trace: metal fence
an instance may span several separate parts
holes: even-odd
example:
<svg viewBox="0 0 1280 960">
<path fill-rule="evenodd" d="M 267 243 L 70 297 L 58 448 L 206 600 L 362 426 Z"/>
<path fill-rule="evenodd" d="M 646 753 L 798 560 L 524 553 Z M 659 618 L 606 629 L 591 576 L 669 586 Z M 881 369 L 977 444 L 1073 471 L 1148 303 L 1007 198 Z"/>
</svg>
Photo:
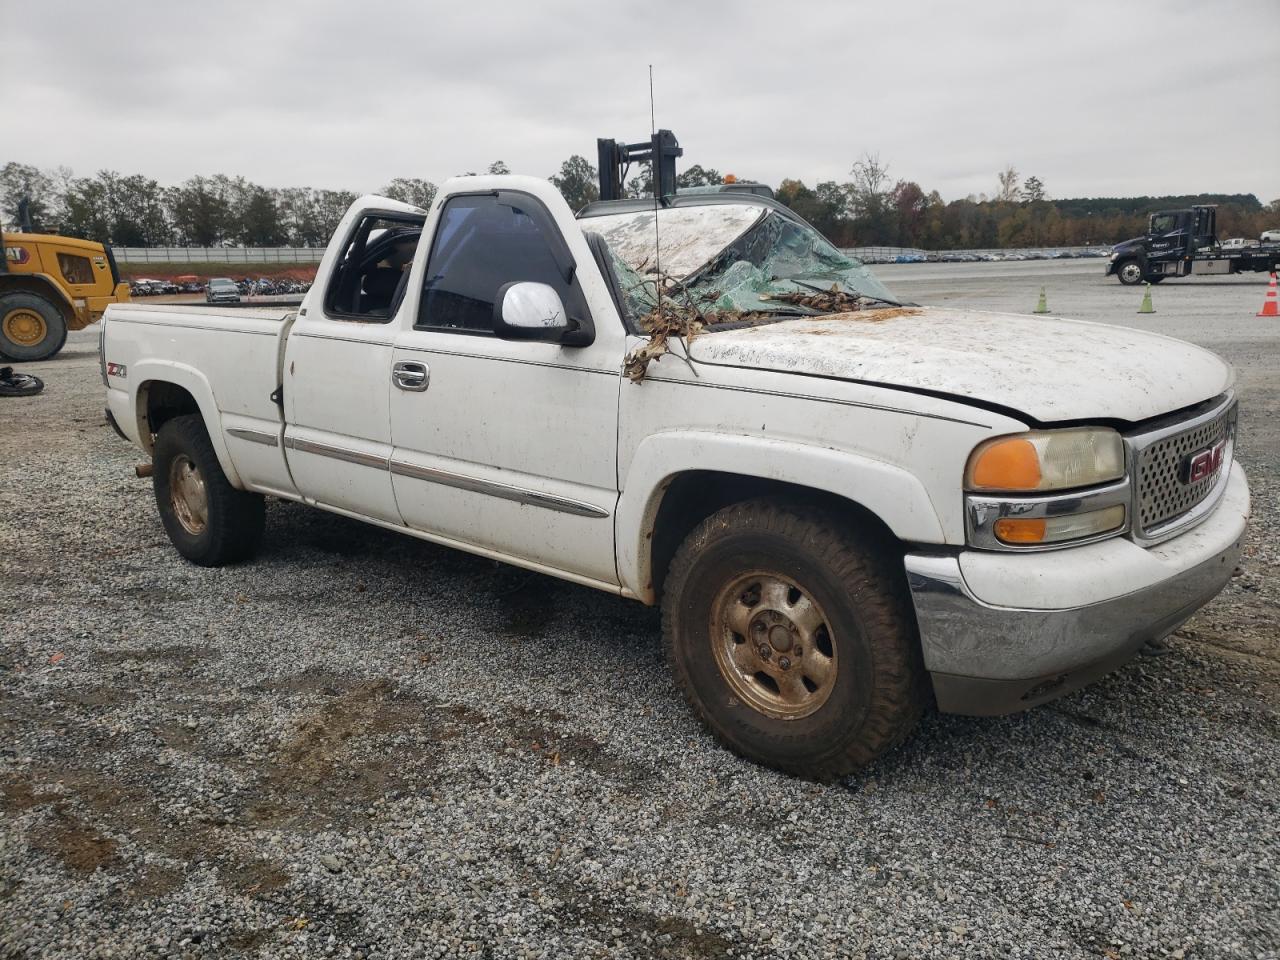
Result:
<svg viewBox="0 0 1280 960">
<path fill-rule="evenodd" d="M 973 258 L 985 260 L 1034 259 L 1048 259 L 1107 256 L 1110 247 L 1090 246 L 933 250 L 879 246 L 843 248 L 843 252 L 865 263 L 878 264 L 901 262 L 936 261 Z"/>
<path fill-rule="evenodd" d="M 266 247 L 249 248 L 245 247 L 112 247 L 113 254 L 118 263 L 127 264 L 154 263 L 217 263 L 240 264 L 282 263 L 318 263 L 322 258 L 326 248 Z"/>
</svg>

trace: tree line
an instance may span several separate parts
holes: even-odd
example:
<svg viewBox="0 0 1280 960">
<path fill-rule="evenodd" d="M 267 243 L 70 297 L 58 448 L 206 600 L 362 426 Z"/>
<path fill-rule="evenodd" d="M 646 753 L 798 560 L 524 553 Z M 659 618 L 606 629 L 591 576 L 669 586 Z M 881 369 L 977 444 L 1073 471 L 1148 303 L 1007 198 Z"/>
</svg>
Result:
<svg viewBox="0 0 1280 960">
<path fill-rule="evenodd" d="M 868 153 L 854 163 L 845 182 L 823 181 L 811 187 L 797 179 L 784 179 L 777 189 L 777 198 L 813 224 L 838 246 L 892 246 L 943 249 L 1108 245 L 1144 232 L 1150 211 L 1217 202 L 1219 236 L 1257 238 L 1262 230 L 1280 226 L 1280 199 L 1264 206 L 1255 195 L 1051 199 L 1042 180 L 1008 166 L 995 175 L 992 192 L 949 201 L 913 181 L 890 178 L 888 164 Z M 33 228 L 125 246 L 324 246 L 356 192 L 305 187 L 267 188 L 238 176 L 198 175 L 169 187 L 143 175 L 103 170 L 91 176 L 77 176 L 67 168 L 48 170 L 10 161 L 0 168 L 0 221 L 11 226 L 20 223 L 19 204 L 23 199 Z M 597 170 L 586 158 L 574 154 L 549 178 L 574 210 L 598 198 Z M 431 181 L 398 176 L 376 192 L 424 208 L 430 205 L 438 188 Z M 678 187 L 719 184 L 724 179 L 716 169 L 693 165 L 678 173 Z M 653 183 L 644 164 L 625 182 L 628 196 L 647 196 Z M 488 165 L 486 173 L 509 173 L 508 165 L 499 159 Z"/>
<path fill-rule="evenodd" d="M 936 190 L 926 192 L 917 182 L 890 178 L 888 165 L 869 153 L 854 164 L 847 182 L 823 182 L 810 187 L 798 180 L 784 180 L 777 190 L 778 198 L 808 220 L 838 246 L 899 246 L 933 250 L 1102 245 L 1111 245 L 1146 232 L 1148 215 L 1156 210 L 1184 208 L 1194 203 L 1218 204 L 1218 237 L 1258 238 L 1263 230 L 1280 226 L 1280 198 L 1264 206 L 1254 194 L 1209 194 L 1186 196 L 1051 199 L 1041 178 L 1021 175 L 1011 164 L 996 174 L 991 195 L 980 194 L 945 202 Z"/>
</svg>

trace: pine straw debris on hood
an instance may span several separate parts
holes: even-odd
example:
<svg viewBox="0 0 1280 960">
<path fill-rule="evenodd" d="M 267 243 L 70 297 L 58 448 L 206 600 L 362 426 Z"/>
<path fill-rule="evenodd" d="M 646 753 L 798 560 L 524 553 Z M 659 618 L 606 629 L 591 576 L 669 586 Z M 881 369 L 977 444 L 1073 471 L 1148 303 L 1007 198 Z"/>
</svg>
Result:
<svg viewBox="0 0 1280 960">
<path fill-rule="evenodd" d="M 664 278 L 653 282 L 656 290 L 660 281 L 666 289 L 649 312 L 640 318 L 640 328 L 650 336 L 646 343 L 628 354 L 624 362 L 624 373 L 632 381 L 638 383 L 642 381 L 651 362 L 670 352 L 668 344 L 672 337 L 683 339 L 686 345 L 707 328 L 725 324 L 755 324 L 799 316 L 817 316 L 857 312 L 865 309 L 867 298 L 842 290 L 834 283 L 829 290 L 794 281 L 798 286 L 810 288 L 806 291 L 759 294 L 759 300 L 784 304 L 799 310 L 766 310 L 744 311 L 717 309 L 713 306 L 719 298 L 719 293 L 714 291 L 697 294 L 679 282 Z"/>
</svg>

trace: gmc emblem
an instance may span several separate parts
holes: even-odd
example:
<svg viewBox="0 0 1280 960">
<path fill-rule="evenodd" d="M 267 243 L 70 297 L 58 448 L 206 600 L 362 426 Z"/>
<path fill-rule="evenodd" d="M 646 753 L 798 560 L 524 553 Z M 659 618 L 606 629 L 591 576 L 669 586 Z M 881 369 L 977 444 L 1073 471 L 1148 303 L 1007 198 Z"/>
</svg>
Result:
<svg viewBox="0 0 1280 960">
<path fill-rule="evenodd" d="M 1179 479 L 1183 484 L 1190 485 L 1205 479 L 1216 473 L 1222 465 L 1227 441 L 1223 439 L 1211 447 L 1184 457 L 1179 467 Z"/>
</svg>

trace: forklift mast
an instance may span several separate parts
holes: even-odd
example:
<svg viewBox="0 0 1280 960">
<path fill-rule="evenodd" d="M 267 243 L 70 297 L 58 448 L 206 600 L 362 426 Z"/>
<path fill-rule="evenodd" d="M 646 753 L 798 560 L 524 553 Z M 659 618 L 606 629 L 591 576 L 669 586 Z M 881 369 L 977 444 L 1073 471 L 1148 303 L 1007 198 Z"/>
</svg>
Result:
<svg viewBox="0 0 1280 960">
<path fill-rule="evenodd" d="M 648 161 L 653 175 L 655 195 L 663 198 L 676 193 L 675 159 L 684 154 L 672 130 L 662 129 L 653 134 L 649 141 L 632 144 L 602 138 L 598 140 L 599 200 L 621 200 L 626 173 L 631 163 Z"/>
</svg>

